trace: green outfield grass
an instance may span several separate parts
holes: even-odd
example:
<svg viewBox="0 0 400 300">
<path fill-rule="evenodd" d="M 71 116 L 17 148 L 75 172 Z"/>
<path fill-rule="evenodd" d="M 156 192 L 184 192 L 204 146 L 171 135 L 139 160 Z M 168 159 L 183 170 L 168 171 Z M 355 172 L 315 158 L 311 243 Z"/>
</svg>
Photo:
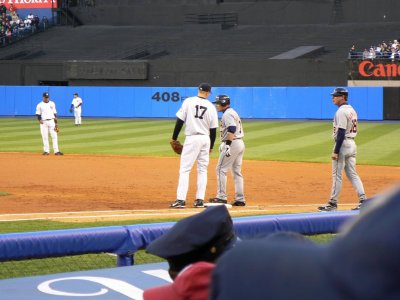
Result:
<svg viewBox="0 0 400 300">
<path fill-rule="evenodd" d="M 96 154 L 150 156 L 173 156 L 169 143 L 175 123 L 172 119 L 155 120 L 109 119 L 83 119 L 83 126 L 75 127 L 71 118 L 58 120 L 62 131 L 59 136 L 60 149 L 66 154 Z M 245 135 L 246 150 L 245 159 L 254 160 L 298 161 L 307 162 L 330 162 L 330 154 L 333 143 L 331 137 L 331 121 L 263 121 L 243 120 Z M 361 122 L 359 126 L 360 130 L 357 137 L 358 151 L 358 164 L 400 166 L 400 123 Z M 41 152 L 43 148 L 37 120 L 32 118 L 0 118 L 0 152 Z M 183 130 L 180 135 L 180 141 L 184 140 Z M 216 150 L 211 156 L 217 157 Z"/>
</svg>

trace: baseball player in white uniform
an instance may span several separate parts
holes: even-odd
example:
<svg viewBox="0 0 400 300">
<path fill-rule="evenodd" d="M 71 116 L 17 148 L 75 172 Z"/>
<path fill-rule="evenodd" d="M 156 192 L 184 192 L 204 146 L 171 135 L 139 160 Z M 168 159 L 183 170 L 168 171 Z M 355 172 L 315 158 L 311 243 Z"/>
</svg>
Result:
<svg viewBox="0 0 400 300">
<path fill-rule="evenodd" d="M 331 94 L 333 98 L 333 103 L 339 107 L 333 119 L 333 137 L 335 143 L 331 157 L 332 159 L 332 186 L 330 200 L 325 206 L 317 207 L 321 211 L 335 211 L 337 208 L 338 201 L 342 187 L 342 173 L 344 169 L 358 196 L 359 204 L 352 210 L 358 210 L 366 198 L 363 184 L 356 170 L 356 153 L 357 147 L 355 141 L 358 131 L 358 119 L 357 114 L 353 107 L 347 103 L 348 95 L 347 89 L 343 88 L 336 88 Z"/>
<path fill-rule="evenodd" d="M 49 99 L 49 93 L 45 92 L 43 94 L 43 101 L 38 104 L 36 108 L 36 115 L 40 124 L 40 129 L 44 147 L 43 148 L 43 155 L 49 155 L 50 151 L 49 140 L 49 132 L 52 139 L 53 150 L 55 155 L 63 155 L 63 153 L 59 151 L 58 142 L 58 135 L 55 129 L 57 125 L 57 115 L 56 106 L 54 102 Z"/>
<path fill-rule="evenodd" d="M 195 207 L 204 207 L 204 200 L 207 182 L 207 170 L 209 162 L 209 157 L 214 145 L 216 137 L 216 130 L 218 126 L 218 116 L 215 106 L 207 99 L 211 92 L 211 86 L 207 83 L 202 83 L 199 87 L 197 96 L 188 98 L 184 100 L 180 109 L 176 114 L 177 118 L 172 138 L 172 140 L 177 140 L 181 129 L 185 123 L 185 133 L 186 137 L 184 142 L 180 160 L 179 180 L 177 190 L 177 197 L 175 202 L 169 206 L 173 208 L 185 208 L 187 193 L 189 185 L 189 174 L 195 162 L 197 161 L 197 187 L 196 200 L 194 204 Z"/>
<path fill-rule="evenodd" d="M 214 103 L 216 104 L 217 111 L 224 113 L 220 122 L 220 134 L 221 138 L 220 153 L 218 163 L 216 167 L 217 183 L 217 197 L 209 199 L 209 202 L 214 203 L 227 203 L 227 194 L 226 189 L 227 177 L 227 173 L 230 169 L 233 176 L 235 188 L 235 197 L 232 206 L 245 206 L 246 202 L 245 202 L 242 172 L 241 171 L 245 146 L 243 141 L 244 133 L 242 123 L 239 115 L 234 109 L 230 107 L 230 98 L 226 95 L 218 95 Z"/>
<path fill-rule="evenodd" d="M 73 98 L 71 105 L 70 110 L 74 112 L 75 122 L 75 126 L 77 126 L 81 125 L 82 117 L 82 106 L 83 102 L 81 98 L 79 97 L 78 93 L 74 93 Z"/>
</svg>

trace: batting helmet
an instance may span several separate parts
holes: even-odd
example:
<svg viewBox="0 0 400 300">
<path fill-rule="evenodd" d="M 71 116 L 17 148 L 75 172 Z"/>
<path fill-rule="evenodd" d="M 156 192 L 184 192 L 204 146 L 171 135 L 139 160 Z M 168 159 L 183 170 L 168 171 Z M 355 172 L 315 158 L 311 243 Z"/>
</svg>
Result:
<svg viewBox="0 0 400 300">
<path fill-rule="evenodd" d="M 225 95 L 218 95 L 216 98 L 215 102 L 212 103 L 218 104 L 222 106 L 225 106 L 230 105 L 230 100 L 229 96 Z"/>
<path fill-rule="evenodd" d="M 338 87 L 340 88 L 335 88 L 333 92 L 330 94 L 333 96 L 346 96 L 347 98 L 348 94 L 348 90 L 344 88 L 342 88 Z"/>
</svg>

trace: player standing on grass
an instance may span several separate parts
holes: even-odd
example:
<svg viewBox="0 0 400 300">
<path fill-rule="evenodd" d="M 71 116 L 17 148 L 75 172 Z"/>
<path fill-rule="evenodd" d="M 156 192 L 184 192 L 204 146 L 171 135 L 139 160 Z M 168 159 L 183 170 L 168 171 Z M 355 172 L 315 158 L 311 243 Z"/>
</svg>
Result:
<svg viewBox="0 0 400 300">
<path fill-rule="evenodd" d="M 43 96 L 43 101 L 38 104 L 36 108 L 36 115 L 40 124 L 40 129 L 43 142 L 43 148 L 44 150 L 43 155 L 49 155 L 50 151 L 49 140 L 49 132 L 52 139 L 53 150 L 55 155 L 63 155 L 63 153 L 59 151 L 58 144 L 58 136 L 57 115 L 56 106 L 54 102 L 49 99 L 49 93 L 44 91 Z"/>
<path fill-rule="evenodd" d="M 72 102 L 70 107 L 70 111 L 75 113 L 74 114 L 75 121 L 75 126 L 80 126 L 82 122 L 82 105 L 83 101 L 82 100 L 79 96 L 78 93 L 74 93 Z"/>
<path fill-rule="evenodd" d="M 226 95 L 218 95 L 215 101 L 216 107 L 218 112 L 222 112 L 223 114 L 220 124 L 220 128 L 221 142 L 219 159 L 216 167 L 217 183 L 217 197 L 209 199 L 209 202 L 214 203 L 220 203 L 227 204 L 227 198 L 226 185 L 227 181 L 227 173 L 230 169 L 233 175 L 235 190 L 235 197 L 232 203 L 233 206 L 245 206 L 245 201 L 243 185 L 243 177 L 241 171 L 245 146 L 243 141 L 244 133 L 240 117 L 234 109 L 230 107 L 230 98 Z"/>
<path fill-rule="evenodd" d="M 333 98 L 333 103 L 339 107 L 333 119 L 333 138 L 335 141 L 333 152 L 331 156 L 332 160 L 332 183 L 331 196 L 329 202 L 324 206 L 317 207 L 321 211 L 335 211 L 337 208 L 338 201 L 342 188 L 342 173 L 344 169 L 347 176 L 351 182 L 358 195 L 359 202 L 358 206 L 353 209 L 358 210 L 366 198 L 363 184 L 356 170 L 356 153 L 357 147 L 355 141 L 358 131 L 358 119 L 357 114 L 353 107 L 347 103 L 348 95 L 347 89 L 341 88 L 336 88 L 331 94 Z"/>
<path fill-rule="evenodd" d="M 204 207 L 204 200 L 207 182 L 207 170 L 209 162 L 209 157 L 214 145 L 216 137 L 216 130 L 218 126 L 218 116 L 215 106 L 207 99 L 211 93 L 211 86 L 207 83 L 202 83 L 198 88 L 198 95 L 184 100 L 180 109 L 176 114 L 177 118 L 173 134 L 171 139 L 176 141 L 184 123 L 186 136 L 181 155 L 180 162 L 179 180 L 177 190 L 177 197 L 175 202 L 170 205 L 173 208 L 185 208 L 186 200 L 189 184 L 189 174 L 195 162 L 197 161 L 197 187 L 196 200 L 194 204 L 195 207 Z"/>
</svg>

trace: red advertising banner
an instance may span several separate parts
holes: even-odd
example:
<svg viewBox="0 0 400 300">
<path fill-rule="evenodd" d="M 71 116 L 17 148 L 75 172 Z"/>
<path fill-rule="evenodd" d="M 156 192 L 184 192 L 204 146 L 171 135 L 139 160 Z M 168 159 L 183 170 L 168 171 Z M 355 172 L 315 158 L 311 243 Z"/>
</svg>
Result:
<svg viewBox="0 0 400 300">
<path fill-rule="evenodd" d="M 57 8 L 57 0 L 0 0 L 0 5 L 3 4 L 9 9 L 11 4 L 12 5 L 14 9 L 28 9 L 32 8 L 36 9 L 51 8 Z"/>
<path fill-rule="evenodd" d="M 393 61 L 388 59 L 376 59 L 374 60 L 349 60 L 349 65 L 348 80 L 400 80 L 400 60 Z"/>
</svg>

